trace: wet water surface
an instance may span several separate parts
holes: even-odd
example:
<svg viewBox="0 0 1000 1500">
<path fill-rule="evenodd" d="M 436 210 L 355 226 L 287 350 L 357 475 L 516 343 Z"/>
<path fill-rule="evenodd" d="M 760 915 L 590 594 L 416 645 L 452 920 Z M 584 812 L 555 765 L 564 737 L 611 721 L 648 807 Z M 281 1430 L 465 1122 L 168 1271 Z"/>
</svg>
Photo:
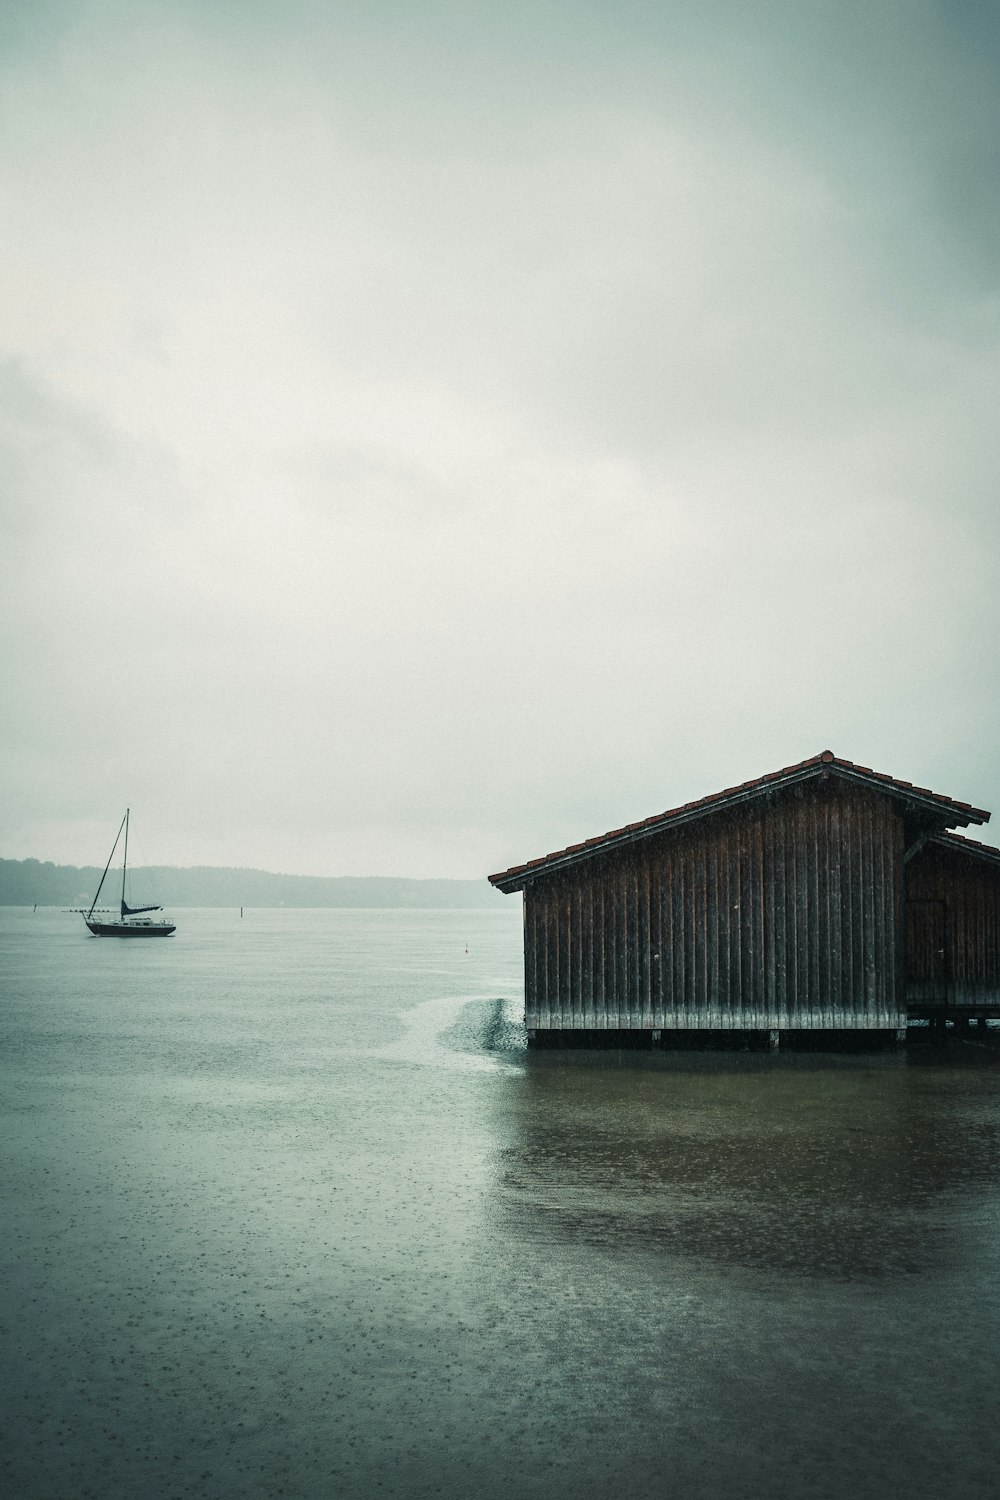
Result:
<svg viewBox="0 0 1000 1500">
<path fill-rule="evenodd" d="M 986 1497 L 997 1493 L 1000 1049 L 975 1043 L 870 1057 L 525 1052 L 519 1026 L 521 917 L 514 903 L 492 912 L 185 912 L 175 939 L 127 943 L 88 938 L 70 915 L 0 910 L 0 1153 L 3 1205 L 0 1299 L 0 1486 L 11 1496 L 369 1496 Z"/>
</svg>

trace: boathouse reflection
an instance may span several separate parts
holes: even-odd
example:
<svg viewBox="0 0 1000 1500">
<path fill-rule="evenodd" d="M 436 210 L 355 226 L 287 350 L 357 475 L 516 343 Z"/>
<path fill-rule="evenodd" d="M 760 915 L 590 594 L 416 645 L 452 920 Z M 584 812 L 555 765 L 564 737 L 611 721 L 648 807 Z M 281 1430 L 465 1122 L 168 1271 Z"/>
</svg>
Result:
<svg viewBox="0 0 1000 1500">
<path fill-rule="evenodd" d="M 994 1114 L 1000 1099 L 1000 1074 L 993 1057 L 972 1057 L 972 1065 L 923 1065 L 895 1057 L 842 1058 L 560 1052 L 528 1054 L 523 1075 L 512 1080 L 507 1097 L 509 1135 L 498 1183 L 498 1212 L 516 1238 L 537 1245 L 571 1242 L 613 1254 L 693 1257 L 722 1264 L 832 1278 L 885 1278 L 945 1267 L 964 1253 L 962 1223 L 997 1200 Z"/>
</svg>

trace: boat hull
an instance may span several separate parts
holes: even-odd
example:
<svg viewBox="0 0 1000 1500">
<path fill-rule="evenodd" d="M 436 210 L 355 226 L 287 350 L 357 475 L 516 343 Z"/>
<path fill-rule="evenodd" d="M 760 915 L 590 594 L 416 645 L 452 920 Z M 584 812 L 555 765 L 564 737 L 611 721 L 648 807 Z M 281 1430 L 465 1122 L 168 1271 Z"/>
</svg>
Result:
<svg viewBox="0 0 1000 1500">
<path fill-rule="evenodd" d="M 167 923 L 150 923 L 138 924 L 90 921 L 85 919 L 87 927 L 93 935 L 101 937 L 142 938 L 171 936 L 175 931 L 175 925 Z"/>
</svg>

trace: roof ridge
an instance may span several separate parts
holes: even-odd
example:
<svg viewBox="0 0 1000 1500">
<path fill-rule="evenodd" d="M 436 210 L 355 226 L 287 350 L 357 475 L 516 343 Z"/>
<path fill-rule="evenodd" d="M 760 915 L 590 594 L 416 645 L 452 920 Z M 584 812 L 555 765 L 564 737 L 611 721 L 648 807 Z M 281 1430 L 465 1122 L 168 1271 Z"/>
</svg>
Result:
<svg viewBox="0 0 1000 1500">
<path fill-rule="evenodd" d="M 605 846 L 613 845 L 629 836 L 654 831 L 658 828 L 696 816 L 699 812 L 725 806 L 726 802 L 763 792 L 774 783 L 798 778 L 814 769 L 830 767 L 954 809 L 962 815 L 969 814 L 964 822 L 988 822 L 990 813 L 966 803 L 837 756 L 827 748 L 812 757 L 677 806 L 511 867 L 488 877 L 493 885 L 509 881 L 547 865 Z"/>
</svg>

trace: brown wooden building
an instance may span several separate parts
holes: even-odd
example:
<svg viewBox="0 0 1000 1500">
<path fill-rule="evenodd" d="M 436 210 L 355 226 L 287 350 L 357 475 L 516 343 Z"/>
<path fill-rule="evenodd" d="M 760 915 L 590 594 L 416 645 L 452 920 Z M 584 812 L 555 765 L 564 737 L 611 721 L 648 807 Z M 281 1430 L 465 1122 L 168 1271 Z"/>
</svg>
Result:
<svg viewBox="0 0 1000 1500">
<path fill-rule="evenodd" d="M 906 959 L 905 996 L 910 1017 L 931 1019 L 945 1015 L 959 1019 L 1000 1015 L 1000 850 L 945 832 L 929 839 L 906 868 Z"/>
<path fill-rule="evenodd" d="M 902 1031 L 909 1006 L 922 1017 L 932 1008 L 955 1007 L 967 1014 L 1000 1014 L 1000 853 L 946 831 L 988 821 L 988 812 L 825 753 L 809 760 L 489 877 L 502 892 L 523 891 L 526 1022 L 531 1040 L 570 1030 L 596 1042 L 667 1032 L 768 1031 L 774 1042 L 782 1031 Z"/>
</svg>

